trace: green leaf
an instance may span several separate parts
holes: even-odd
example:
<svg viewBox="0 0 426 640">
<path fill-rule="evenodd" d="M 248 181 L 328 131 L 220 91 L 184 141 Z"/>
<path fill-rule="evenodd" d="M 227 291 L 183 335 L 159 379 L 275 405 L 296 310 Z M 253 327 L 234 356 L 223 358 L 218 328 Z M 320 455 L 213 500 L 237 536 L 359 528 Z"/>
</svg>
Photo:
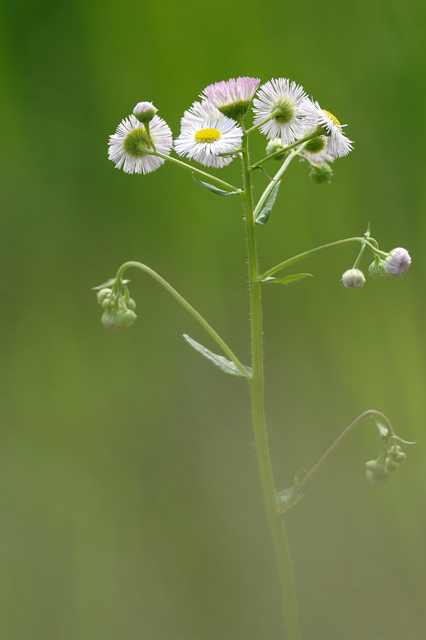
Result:
<svg viewBox="0 0 426 640">
<path fill-rule="evenodd" d="M 258 214 L 257 214 L 255 222 L 261 226 L 265 225 L 268 221 L 279 189 L 280 183 L 279 180 L 274 186 L 265 202 L 263 204 Z"/>
<path fill-rule="evenodd" d="M 394 435 L 390 437 L 397 440 L 405 444 L 409 445 L 413 445 L 418 443 L 418 441 L 411 442 L 409 441 L 404 440 L 401 438 L 395 435 Z"/>
<path fill-rule="evenodd" d="M 208 183 L 202 181 L 196 178 L 194 174 L 192 174 L 195 181 L 202 186 L 208 190 L 216 194 L 216 195 L 223 196 L 238 195 L 242 193 L 242 191 L 241 190 L 231 191 L 226 191 L 218 188 Z"/>
<path fill-rule="evenodd" d="M 264 169 L 262 165 L 258 165 L 253 167 L 252 166 L 252 171 L 255 170 L 259 169 L 266 178 L 271 181 L 273 180 L 273 178 L 267 174 L 267 173 Z"/>
<path fill-rule="evenodd" d="M 269 277 L 259 281 L 261 283 L 271 283 L 288 284 L 307 277 L 313 277 L 312 274 L 306 273 L 299 274 L 295 274 L 280 278 Z"/>
<path fill-rule="evenodd" d="M 229 374 L 234 375 L 241 377 L 245 377 L 233 362 L 227 359 L 226 357 L 218 355 L 212 352 L 197 342 L 187 335 L 183 333 L 183 336 L 185 339 L 192 347 L 217 366 L 223 371 Z M 244 367 L 250 375 L 251 375 L 251 367 Z"/>
<path fill-rule="evenodd" d="M 112 278 L 111 278 L 102 284 L 98 286 L 92 288 L 92 290 L 100 290 L 104 288 L 107 288 L 116 283 L 117 281 L 116 277 Z M 125 284 L 131 281 L 129 280 L 120 280 L 121 284 Z"/>
<path fill-rule="evenodd" d="M 311 484 L 309 483 L 287 508 L 286 505 L 303 479 L 308 473 L 305 469 L 300 469 L 294 479 L 294 484 L 293 486 L 282 491 L 277 494 L 277 499 L 279 510 L 281 515 L 300 501 L 305 494 Z"/>
</svg>

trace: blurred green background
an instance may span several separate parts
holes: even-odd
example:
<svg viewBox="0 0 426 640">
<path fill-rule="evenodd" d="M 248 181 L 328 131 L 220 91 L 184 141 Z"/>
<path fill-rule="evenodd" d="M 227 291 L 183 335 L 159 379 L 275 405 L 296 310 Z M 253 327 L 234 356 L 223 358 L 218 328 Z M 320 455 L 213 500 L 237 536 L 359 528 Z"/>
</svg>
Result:
<svg viewBox="0 0 426 640">
<path fill-rule="evenodd" d="M 375 490 L 365 483 L 364 464 L 381 447 L 373 423 L 362 423 L 318 475 L 304 501 L 287 516 L 304 640 L 423 640 L 425 636 L 425 346 L 425 126 L 425 3 L 420 0 L 361 0 L 351 3 L 332 1 L 216 3 L 55 0 L 16 0 L 0 4 L 1 182 L 0 260 L 2 273 L 0 506 L 1 554 L 0 637 L 5 640 L 279 640 L 284 635 L 278 576 L 261 493 L 251 427 L 248 390 L 243 380 L 226 376 L 195 353 L 181 337 L 184 332 L 214 349 L 197 324 L 156 283 L 140 272 L 129 273 L 139 318 L 132 330 L 106 331 L 100 323 L 101 311 L 90 288 L 113 276 L 122 261 L 139 259 L 157 270 L 206 316 L 246 363 L 249 359 L 244 228 L 239 201 L 218 198 L 197 186 L 188 174 L 168 165 L 145 177 L 125 175 L 107 160 L 107 138 L 139 100 L 152 100 L 177 136 L 181 116 L 208 83 L 243 75 L 292 78 L 345 123 L 355 151 L 335 164 L 332 185 L 317 187 L 308 180 L 308 167 L 295 161 L 288 172 L 269 224 L 257 230 L 263 270 L 307 248 L 365 232 L 369 220 L 382 248 L 407 247 L 414 263 L 405 278 L 369 281 L 362 290 L 345 290 L 339 279 L 356 257 L 355 245 L 319 255 L 302 266 L 316 278 L 264 291 L 267 403 L 270 442 L 278 489 L 289 486 L 299 466 L 310 467 L 338 435 L 363 410 L 374 408 L 387 414 L 400 436 L 420 443 L 406 450 L 408 460 L 385 487 Z M 240 170 L 236 161 L 219 175 L 237 184 Z M 260 159 L 266 140 L 258 136 L 252 157 Z M 257 195 L 264 180 L 256 175 Z"/>
</svg>

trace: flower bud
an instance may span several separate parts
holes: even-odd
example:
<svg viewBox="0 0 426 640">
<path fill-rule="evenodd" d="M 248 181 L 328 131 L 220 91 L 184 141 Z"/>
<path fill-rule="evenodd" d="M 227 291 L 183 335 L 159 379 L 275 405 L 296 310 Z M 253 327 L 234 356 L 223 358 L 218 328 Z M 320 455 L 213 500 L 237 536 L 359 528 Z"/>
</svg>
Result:
<svg viewBox="0 0 426 640">
<path fill-rule="evenodd" d="M 365 284 L 366 280 L 363 272 L 358 269 L 349 269 L 344 273 L 342 277 L 342 281 L 345 287 L 350 288 L 355 288 L 363 286 Z"/>
<path fill-rule="evenodd" d="M 273 139 L 268 142 L 268 143 L 266 147 L 266 154 L 269 155 L 276 153 L 281 150 L 285 148 L 284 147 L 281 142 L 280 139 Z M 287 154 L 287 152 L 283 152 L 282 154 L 279 154 L 273 159 L 278 160 L 282 160 Z"/>
<path fill-rule="evenodd" d="M 102 305 L 105 300 L 109 300 L 111 296 L 112 290 L 108 288 L 104 288 L 104 289 L 99 290 L 97 294 L 97 299 L 98 303 Z"/>
<path fill-rule="evenodd" d="M 392 276 L 400 277 L 407 271 L 410 266 L 411 262 L 411 258 L 407 250 L 403 248 L 399 247 L 392 250 L 389 254 L 385 261 L 385 267 L 386 273 Z"/>
<path fill-rule="evenodd" d="M 324 163 L 317 166 L 313 166 L 309 174 L 310 179 L 315 183 L 319 185 L 329 183 L 331 179 L 333 172 L 331 168 L 328 164 Z"/>
<path fill-rule="evenodd" d="M 129 309 L 109 309 L 104 312 L 101 320 L 103 324 L 106 328 L 115 328 L 113 329 L 126 328 L 131 326 L 135 323 L 137 316 L 133 311 Z"/>
<path fill-rule="evenodd" d="M 389 457 L 387 458 L 386 459 L 386 469 L 390 472 L 397 470 L 399 468 L 399 464 L 393 459 Z"/>
<path fill-rule="evenodd" d="M 389 478 L 389 472 L 382 463 L 377 460 L 371 460 L 366 463 L 366 476 L 368 480 L 372 486 L 382 486 L 388 482 Z"/>
<path fill-rule="evenodd" d="M 389 451 L 389 455 L 395 462 L 400 463 L 406 460 L 406 454 L 402 451 L 400 445 L 396 445 L 391 447 Z"/>
<path fill-rule="evenodd" d="M 140 102 L 134 107 L 133 113 L 138 120 L 142 123 L 149 123 L 154 117 L 157 112 L 157 110 L 152 103 L 148 102 Z"/>
<path fill-rule="evenodd" d="M 377 258 L 369 265 L 369 275 L 374 279 L 380 279 L 386 277 L 387 275 L 384 261 Z"/>
</svg>

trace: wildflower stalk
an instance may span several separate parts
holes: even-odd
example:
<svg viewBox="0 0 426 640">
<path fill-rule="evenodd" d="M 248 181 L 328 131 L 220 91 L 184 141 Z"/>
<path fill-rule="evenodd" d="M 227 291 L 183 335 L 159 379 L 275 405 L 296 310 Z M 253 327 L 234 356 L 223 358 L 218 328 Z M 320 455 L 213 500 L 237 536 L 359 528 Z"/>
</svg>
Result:
<svg viewBox="0 0 426 640">
<path fill-rule="evenodd" d="M 244 204 L 248 259 L 250 302 L 251 328 L 252 367 L 251 390 L 252 413 L 255 442 L 266 508 L 276 553 L 282 589 L 285 620 L 288 640 L 300 640 L 293 571 L 289 551 L 288 543 L 283 521 L 279 516 L 279 512 L 266 433 L 266 427 L 264 407 L 264 382 L 261 293 L 259 279 L 257 254 L 255 236 L 255 224 L 253 214 L 253 207 L 248 137 L 247 133 L 243 136 L 242 152 Z"/>
</svg>

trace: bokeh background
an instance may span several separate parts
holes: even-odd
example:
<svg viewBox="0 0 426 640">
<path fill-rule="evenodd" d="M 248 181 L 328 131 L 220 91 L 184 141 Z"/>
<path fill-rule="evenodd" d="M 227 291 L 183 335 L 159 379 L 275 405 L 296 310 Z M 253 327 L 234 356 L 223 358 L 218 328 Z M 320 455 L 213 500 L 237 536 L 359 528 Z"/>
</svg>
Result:
<svg viewBox="0 0 426 640">
<path fill-rule="evenodd" d="M 317 187 L 308 180 L 308 167 L 296 162 L 290 167 L 268 226 L 257 230 L 263 269 L 303 250 L 365 231 L 368 221 L 383 250 L 403 245 L 412 253 L 413 266 L 403 279 L 370 280 L 362 290 L 345 290 L 339 279 L 356 257 L 355 245 L 319 255 L 302 266 L 316 276 L 287 287 L 274 286 L 264 290 L 267 400 L 269 437 L 278 489 L 288 486 L 300 466 L 309 468 L 339 434 L 360 412 L 373 407 L 387 414 L 400 436 L 420 443 L 406 450 L 408 459 L 386 487 L 373 489 L 365 482 L 364 465 L 381 447 L 373 422 L 361 424 L 318 475 L 304 501 L 287 516 L 304 640 L 423 640 L 425 636 L 425 380 L 425 125 L 425 3 L 420 0 L 388 0 L 267 2 L 137 2 L 133 0 L 16 0 L 0 4 L 1 181 L 0 264 L 1 319 L 0 636 L 7 640 L 277 640 L 284 637 L 278 577 L 261 492 L 251 428 L 248 390 L 243 380 L 226 376 L 196 353 L 181 337 L 184 332 L 214 349 L 194 320 L 149 277 L 136 271 L 130 274 L 139 317 L 132 330 L 105 331 L 92 288 L 114 275 L 122 261 L 139 259 L 157 270 L 206 316 L 246 363 L 249 359 L 245 248 L 240 202 L 219 198 L 196 185 L 189 174 L 168 165 L 145 177 L 124 175 L 107 160 L 107 138 L 139 100 L 152 100 L 177 136 L 181 116 L 208 83 L 243 75 L 292 78 L 343 122 L 356 145 L 353 153 L 335 163 L 332 185 Z M 220 175 L 238 184 L 240 170 L 236 161 Z M 258 135 L 252 156 L 260 159 L 266 141 Z M 261 191 L 263 176 L 256 176 L 256 194 Z"/>
</svg>

